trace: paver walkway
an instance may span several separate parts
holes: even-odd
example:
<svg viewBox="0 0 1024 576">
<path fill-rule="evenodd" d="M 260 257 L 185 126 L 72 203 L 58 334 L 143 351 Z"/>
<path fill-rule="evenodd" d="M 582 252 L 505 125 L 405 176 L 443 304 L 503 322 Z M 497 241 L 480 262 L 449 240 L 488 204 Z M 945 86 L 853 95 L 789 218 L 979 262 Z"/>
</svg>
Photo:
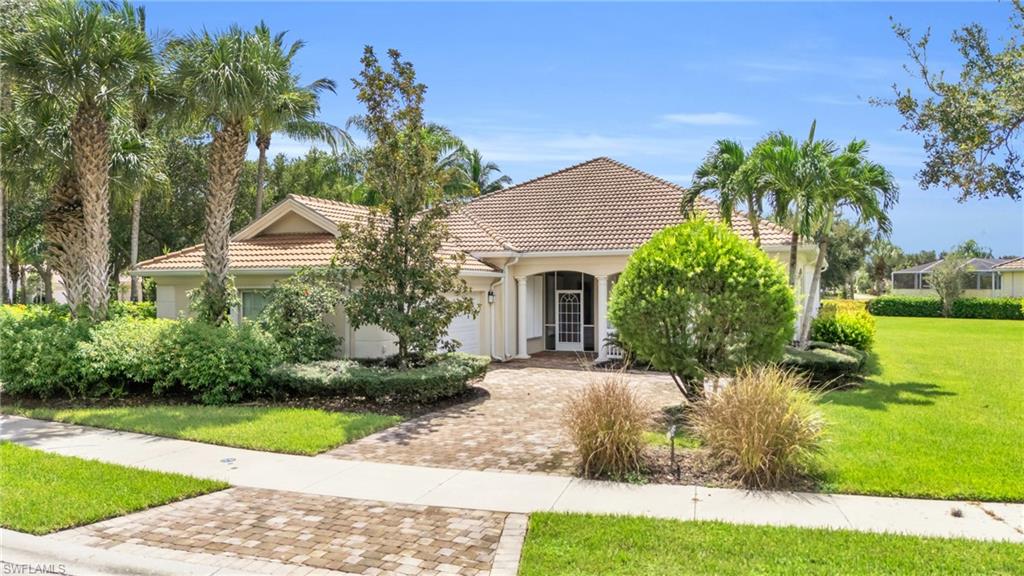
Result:
<svg viewBox="0 0 1024 576">
<path fill-rule="evenodd" d="M 155 553 L 182 562 L 217 565 L 250 573 L 305 574 L 314 568 L 368 576 L 393 573 L 414 576 L 482 576 L 490 573 L 507 513 L 399 504 L 249 488 L 234 488 L 48 536 L 55 543 L 70 543 L 142 555 L 154 555 L 154 548 L 179 553 Z"/>
<path fill-rule="evenodd" d="M 226 480 L 233 485 L 395 503 L 516 513 L 551 510 L 577 512 L 627 514 L 687 520 L 718 520 L 736 523 L 838 528 L 867 531 L 1024 542 L 1024 504 L 981 503 L 805 493 L 763 492 L 670 485 L 635 485 L 588 481 L 560 476 L 437 468 L 266 453 L 8 416 L 0 417 L 0 440 L 9 440 L 47 451 L 152 469 Z"/>
<path fill-rule="evenodd" d="M 567 354 L 545 354 L 525 361 L 519 360 L 492 365 L 481 385 L 490 394 L 487 398 L 439 411 L 400 424 L 328 452 L 322 456 L 391 463 L 479 470 L 538 472 L 571 475 L 575 467 L 571 445 L 562 428 L 562 412 L 567 401 L 595 379 L 605 377 L 606 373 L 580 370 L 575 357 Z M 681 397 L 668 374 L 653 373 L 629 373 L 624 377 L 650 405 L 655 415 L 664 406 L 679 405 Z"/>
</svg>

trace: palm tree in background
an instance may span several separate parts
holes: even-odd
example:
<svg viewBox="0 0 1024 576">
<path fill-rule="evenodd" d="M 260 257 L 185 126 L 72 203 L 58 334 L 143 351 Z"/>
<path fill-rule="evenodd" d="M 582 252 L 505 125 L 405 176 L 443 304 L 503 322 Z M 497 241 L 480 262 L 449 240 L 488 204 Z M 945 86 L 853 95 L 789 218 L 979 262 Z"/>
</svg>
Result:
<svg viewBox="0 0 1024 576">
<path fill-rule="evenodd" d="M 324 143 L 330 146 L 332 153 L 337 154 L 339 147 L 350 150 L 352 142 L 348 134 L 340 128 L 317 119 L 320 110 L 319 101 L 320 94 L 324 92 L 336 93 L 336 84 L 332 79 L 322 78 L 304 86 L 299 84 L 297 76 L 288 72 L 275 87 L 276 92 L 272 104 L 259 110 L 255 118 L 255 143 L 259 152 L 257 168 L 256 196 L 254 218 L 261 217 L 265 198 L 265 176 L 267 164 L 267 155 L 273 133 L 282 133 L 295 140 L 314 143 Z M 272 43 L 281 54 L 289 71 L 295 54 L 305 45 L 302 41 L 293 42 L 286 50 L 284 46 L 284 33 L 279 34 L 270 39 L 269 29 L 262 25 L 256 28 L 256 34 L 264 36 L 263 41 Z"/>
<path fill-rule="evenodd" d="M 755 245 L 760 247 L 760 221 L 762 216 L 764 199 L 767 192 L 766 178 L 760 165 L 760 156 L 747 152 L 738 141 L 724 139 L 716 142 L 694 174 L 691 184 L 683 198 L 681 207 L 684 214 L 692 214 L 697 200 L 706 192 L 716 192 L 720 216 L 725 223 L 731 226 L 737 204 L 741 202 L 745 204 L 747 217 L 750 224 Z"/>
<path fill-rule="evenodd" d="M 228 294 L 229 238 L 231 221 L 250 134 L 261 111 L 279 106 L 279 87 L 288 81 L 290 62 L 265 25 L 261 24 L 251 33 L 234 26 L 221 34 L 194 33 L 169 45 L 167 52 L 172 68 L 172 80 L 184 97 L 187 108 L 211 128 L 212 134 L 209 159 L 209 178 L 205 208 L 204 261 L 206 276 L 203 283 L 200 316 L 217 325 L 227 320 L 232 294 Z"/>
<path fill-rule="evenodd" d="M 87 288 L 84 292 L 92 319 L 99 320 L 106 317 L 109 292 L 107 287 L 110 271 L 109 185 L 111 157 L 109 120 L 113 108 L 137 82 L 138 78 L 154 71 L 156 64 L 150 42 L 138 24 L 138 11 L 129 4 L 118 5 L 70 0 L 53 0 L 42 4 L 33 14 L 24 31 L 0 38 L 0 46 L 5 68 L 28 97 L 42 101 L 49 100 L 75 108 L 68 132 L 77 190 L 80 194 L 85 235 L 84 265 Z"/>
<path fill-rule="evenodd" d="M 477 195 L 489 194 L 503 189 L 512 183 L 512 178 L 505 174 L 495 178 L 494 174 L 502 174 L 499 166 L 493 162 L 484 162 L 478 149 L 463 149 L 460 165 L 466 179 L 475 187 Z"/>
</svg>

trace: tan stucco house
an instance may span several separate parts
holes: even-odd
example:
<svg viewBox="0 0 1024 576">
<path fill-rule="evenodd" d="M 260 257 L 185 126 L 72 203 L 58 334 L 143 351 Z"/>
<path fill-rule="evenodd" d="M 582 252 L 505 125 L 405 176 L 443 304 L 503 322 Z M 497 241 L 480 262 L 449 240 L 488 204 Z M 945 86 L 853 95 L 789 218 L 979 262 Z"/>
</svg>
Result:
<svg viewBox="0 0 1024 576">
<path fill-rule="evenodd" d="M 632 251 L 662 228 L 681 222 L 680 205 L 683 188 L 607 158 L 597 158 L 475 199 L 459 206 L 447 220 L 453 241 L 445 250 L 459 250 L 467 255 L 461 273 L 480 308 L 476 317 L 458 317 L 448 330 L 465 351 L 488 355 L 500 360 L 526 356 L 543 350 L 592 351 L 605 358 L 618 352 L 602 344 L 612 328 L 607 321 L 608 298 Z M 366 207 L 301 196 L 291 195 L 232 237 L 229 250 L 230 270 L 241 296 L 241 306 L 233 311 L 236 318 L 255 317 L 262 307 L 264 291 L 299 267 L 326 265 L 334 254 L 338 223 L 366 221 Z M 188 312 L 187 292 L 201 282 L 203 247 L 199 245 L 140 263 L 134 273 L 155 279 L 158 316 L 172 318 Z M 331 321 L 344 341 L 341 356 L 362 358 L 385 356 L 396 351 L 392 337 L 377 327 L 351 328 L 340 306 Z M 765 220 L 761 225 L 762 248 L 785 268 L 788 264 L 790 232 Z M 807 244 L 799 249 L 798 302 L 805 300 L 817 249 Z M 746 216 L 733 217 L 733 229 L 744 238 L 753 238 Z M 710 219 L 720 218 L 716 204 L 705 199 L 696 207 Z"/>
<path fill-rule="evenodd" d="M 985 298 L 996 297 L 1007 297 L 1024 298 L 1024 258 L 970 258 L 964 263 L 970 270 L 969 277 L 964 292 L 964 296 Z M 892 294 L 908 296 L 922 296 L 937 297 L 936 293 L 929 283 L 929 276 L 933 268 L 941 263 L 942 259 L 892 272 Z"/>
</svg>

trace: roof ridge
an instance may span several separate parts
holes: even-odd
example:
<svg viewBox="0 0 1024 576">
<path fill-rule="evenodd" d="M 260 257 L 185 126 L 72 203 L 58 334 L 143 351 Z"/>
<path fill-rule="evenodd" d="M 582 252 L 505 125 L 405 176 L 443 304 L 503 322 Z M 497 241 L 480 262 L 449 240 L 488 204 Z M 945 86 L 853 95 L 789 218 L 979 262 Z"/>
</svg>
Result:
<svg viewBox="0 0 1024 576">
<path fill-rule="evenodd" d="M 341 206 L 358 209 L 362 211 L 369 211 L 370 207 L 363 205 L 354 203 L 331 199 L 292 193 L 288 193 L 285 198 L 291 198 L 301 203 L 305 200 L 320 202 Z"/>
<path fill-rule="evenodd" d="M 588 164 L 602 160 L 611 161 L 608 157 L 600 156 L 548 173 L 533 178 L 502 189 L 485 195 L 481 195 L 471 199 L 464 204 L 465 207 L 471 205 L 475 202 L 495 197 L 504 193 L 530 184 L 534 182 L 572 170 Z"/>
<path fill-rule="evenodd" d="M 136 264 L 133 269 L 137 269 L 145 265 L 149 265 L 161 262 L 167 259 L 177 256 L 199 249 L 204 246 L 204 243 L 200 243 L 171 252 L 159 255 L 137 263 Z"/>
<path fill-rule="evenodd" d="M 501 246 L 512 251 L 520 251 L 517 247 L 491 228 L 478 220 L 470 211 L 466 210 L 465 211 L 464 206 L 458 209 L 459 213 L 464 215 L 475 225 L 479 228 L 494 241 Z"/>
</svg>

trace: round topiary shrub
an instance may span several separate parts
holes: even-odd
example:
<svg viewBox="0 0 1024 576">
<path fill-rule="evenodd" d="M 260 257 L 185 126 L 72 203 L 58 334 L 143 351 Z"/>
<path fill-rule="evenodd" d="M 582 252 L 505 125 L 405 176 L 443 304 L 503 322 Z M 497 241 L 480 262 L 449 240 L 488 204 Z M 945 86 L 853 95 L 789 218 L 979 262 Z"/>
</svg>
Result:
<svg viewBox="0 0 1024 576">
<path fill-rule="evenodd" d="M 796 312 L 793 294 L 781 267 L 751 243 L 740 238 L 724 225 L 698 219 L 662 230 L 634 252 L 614 288 L 609 308 L 609 319 L 622 339 L 639 357 L 648 361 L 656 368 L 671 373 L 684 395 L 691 401 L 700 397 L 704 376 L 709 373 L 728 372 L 745 364 L 780 360 L 785 345 L 792 339 Z"/>
</svg>

